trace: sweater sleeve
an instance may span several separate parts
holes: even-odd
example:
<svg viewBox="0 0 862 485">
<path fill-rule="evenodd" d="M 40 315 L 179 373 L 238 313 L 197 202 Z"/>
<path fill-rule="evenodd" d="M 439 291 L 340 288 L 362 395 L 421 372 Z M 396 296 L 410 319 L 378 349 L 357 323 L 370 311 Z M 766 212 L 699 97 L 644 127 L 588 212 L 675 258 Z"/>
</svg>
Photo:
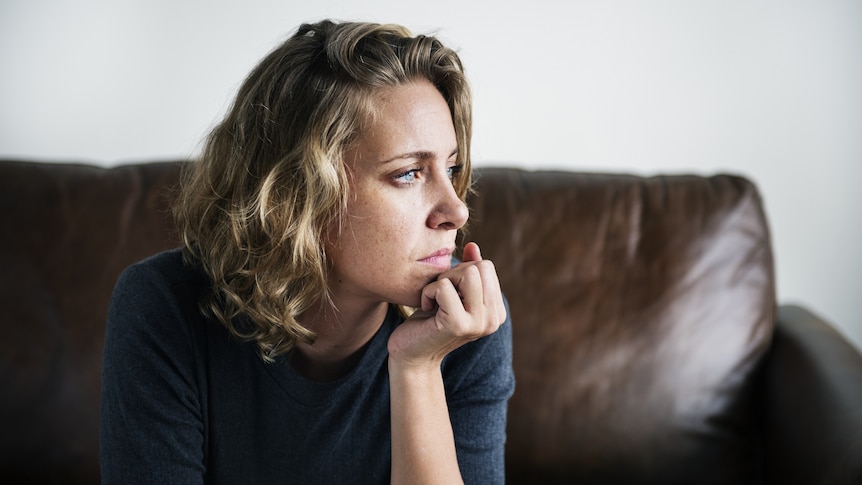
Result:
<svg viewBox="0 0 862 485">
<path fill-rule="evenodd" d="M 190 330 L 197 319 L 188 307 L 197 308 L 196 301 L 184 302 L 183 298 L 194 299 L 187 284 L 170 278 L 145 263 L 130 267 L 122 275 L 114 289 L 108 316 L 103 363 L 100 445 L 102 484 L 173 483 L 191 484 L 203 483 L 205 471 L 204 456 L 205 437 L 199 377 L 195 365 L 201 346 L 194 344 L 202 338 Z"/>
<path fill-rule="evenodd" d="M 514 391 L 514 376 L 512 368 L 512 328 L 508 316 L 506 321 L 495 333 L 464 346 L 451 353 L 444 361 L 443 368 L 449 411 L 455 439 L 457 457 L 465 484 L 502 484 L 505 480 L 504 452 L 506 435 L 506 413 L 508 401 Z"/>
</svg>

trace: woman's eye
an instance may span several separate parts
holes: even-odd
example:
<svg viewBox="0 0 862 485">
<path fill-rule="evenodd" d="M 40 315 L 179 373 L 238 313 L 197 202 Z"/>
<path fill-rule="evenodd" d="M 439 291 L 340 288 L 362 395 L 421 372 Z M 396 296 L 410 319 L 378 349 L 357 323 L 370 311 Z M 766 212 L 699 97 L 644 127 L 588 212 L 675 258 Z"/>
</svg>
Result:
<svg viewBox="0 0 862 485">
<path fill-rule="evenodd" d="M 454 165 L 456 166 L 448 167 L 447 170 L 447 174 L 450 180 L 454 180 L 456 175 L 460 173 L 462 170 L 462 166 L 460 165 Z"/>
<path fill-rule="evenodd" d="M 422 170 L 418 168 L 414 168 L 416 169 L 411 169 L 404 172 L 395 176 L 395 180 L 401 183 L 409 184 L 415 182 L 417 173 L 418 173 Z"/>
</svg>

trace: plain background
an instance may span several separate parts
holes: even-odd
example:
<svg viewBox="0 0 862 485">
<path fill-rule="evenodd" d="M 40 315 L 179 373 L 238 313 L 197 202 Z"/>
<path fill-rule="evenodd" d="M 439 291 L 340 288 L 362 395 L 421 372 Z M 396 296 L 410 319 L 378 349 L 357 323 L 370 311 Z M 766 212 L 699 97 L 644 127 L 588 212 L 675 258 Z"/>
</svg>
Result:
<svg viewBox="0 0 862 485">
<path fill-rule="evenodd" d="M 475 96 L 474 164 L 643 174 L 735 172 L 748 176 L 759 185 L 771 223 L 780 302 L 801 302 L 829 320 L 862 349 L 862 97 L 862 2 L 855 0 L 665 0 L 503 1 L 439 0 L 435 2 L 324 0 L 300 1 L 152 0 L 123 1 L 1 0 L 0 17 L 0 156 L 53 161 L 82 161 L 106 165 L 195 156 L 201 139 L 225 110 L 242 79 L 265 54 L 303 22 L 327 18 L 401 23 L 417 33 L 434 33 L 459 50 L 471 80 Z"/>
</svg>

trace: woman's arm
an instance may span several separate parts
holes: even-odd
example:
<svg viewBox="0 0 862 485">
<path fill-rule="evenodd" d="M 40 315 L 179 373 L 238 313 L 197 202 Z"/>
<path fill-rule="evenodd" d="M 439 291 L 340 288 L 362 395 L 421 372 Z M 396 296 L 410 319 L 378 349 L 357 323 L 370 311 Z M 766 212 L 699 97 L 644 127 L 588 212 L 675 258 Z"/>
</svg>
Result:
<svg viewBox="0 0 862 485">
<path fill-rule="evenodd" d="M 100 453 L 102 484 L 166 483 L 203 483 L 204 469 L 203 447 L 204 433 L 195 373 L 193 339 L 186 333 L 189 326 L 183 320 L 183 307 L 177 303 L 176 293 L 159 273 L 146 266 L 136 265 L 125 271 L 115 288 L 108 317 L 103 366 Z"/>
<path fill-rule="evenodd" d="M 392 483 L 462 483 L 441 368 L 442 361 L 449 353 L 465 344 L 494 333 L 506 319 L 506 311 L 494 266 L 490 261 L 482 261 L 478 247 L 473 242 L 465 246 L 463 262 L 426 287 L 422 295 L 422 310 L 403 323 L 393 334 L 389 342 L 389 361 L 392 427 Z"/>
<path fill-rule="evenodd" d="M 442 377 L 439 365 L 435 367 L 404 369 L 390 360 L 389 368 L 390 374 L 392 437 L 392 484 L 453 484 L 462 483 L 456 455 L 452 427 L 449 417 Z"/>
</svg>

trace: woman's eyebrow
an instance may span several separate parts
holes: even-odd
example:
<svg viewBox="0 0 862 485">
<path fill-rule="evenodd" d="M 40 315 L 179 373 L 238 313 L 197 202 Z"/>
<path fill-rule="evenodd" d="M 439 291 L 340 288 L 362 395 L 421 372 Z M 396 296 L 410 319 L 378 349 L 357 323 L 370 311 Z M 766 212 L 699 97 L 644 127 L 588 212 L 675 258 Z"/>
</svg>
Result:
<svg viewBox="0 0 862 485">
<path fill-rule="evenodd" d="M 426 150 L 418 150 L 397 155 L 388 159 L 382 160 L 379 164 L 386 164 L 400 160 L 413 159 L 423 161 L 435 158 L 436 154 L 435 152 Z M 451 153 L 448 158 L 451 158 L 459 153 L 459 149 L 455 148 Z"/>
</svg>

